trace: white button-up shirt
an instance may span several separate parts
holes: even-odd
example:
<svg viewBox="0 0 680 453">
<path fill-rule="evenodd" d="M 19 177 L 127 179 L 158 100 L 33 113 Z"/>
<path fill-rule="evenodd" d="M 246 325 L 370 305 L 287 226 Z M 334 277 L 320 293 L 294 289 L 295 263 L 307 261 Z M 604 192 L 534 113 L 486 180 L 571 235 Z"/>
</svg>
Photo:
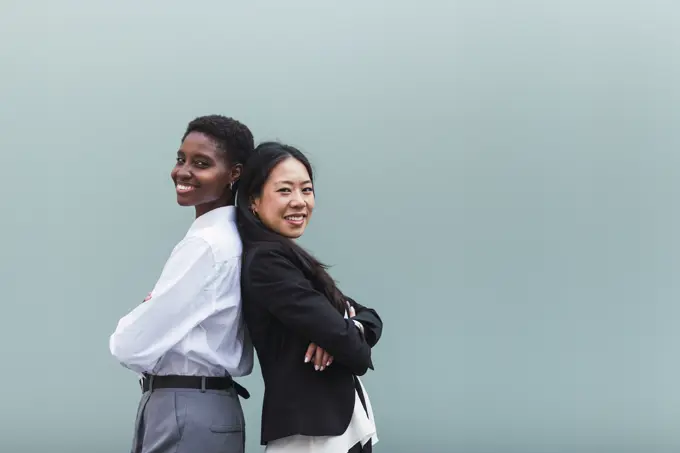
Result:
<svg viewBox="0 0 680 453">
<path fill-rule="evenodd" d="M 242 320 L 240 280 L 242 245 L 235 222 L 236 213 L 233 205 L 215 209 L 197 218 L 182 241 L 174 248 L 154 288 L 145 301 L 120 320 L 109 342 L 111 354 L 124 366 L 136 372 L 163 375 L 225 376 L 225 372 L 234 377 L 251 374 L 253 364 L 253 347 Z"/>
</svg>

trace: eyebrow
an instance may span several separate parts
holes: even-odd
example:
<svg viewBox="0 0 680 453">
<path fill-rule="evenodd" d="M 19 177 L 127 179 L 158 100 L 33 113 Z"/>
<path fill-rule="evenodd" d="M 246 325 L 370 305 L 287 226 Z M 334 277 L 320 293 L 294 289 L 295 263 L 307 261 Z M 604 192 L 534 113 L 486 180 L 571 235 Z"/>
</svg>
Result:
<svg viewBox="0 0 680 453">
<path fill-rule="evenodd" d="M 194 153 L 192 157 L 197 157 L 206 159 L 211 161 L 215 159 L 213 157 L 203 153 L 199 152 Z M 180 148 L 177 152 L 177 154 L 181 154 L 186 155 L 186 152 L 181 149 Z"/>
<path fill-rule="evenodd" d="M 295 185 L 295 183 L 291 181 L 287 180 L 283 180 L 281 181 L 277 181 L 277 184 L 284 184 Z M 311 180 L 304 180 L 306 181 L 302 181 L 301 184 L 308 184 L 312 182 Z"/>
</svg>

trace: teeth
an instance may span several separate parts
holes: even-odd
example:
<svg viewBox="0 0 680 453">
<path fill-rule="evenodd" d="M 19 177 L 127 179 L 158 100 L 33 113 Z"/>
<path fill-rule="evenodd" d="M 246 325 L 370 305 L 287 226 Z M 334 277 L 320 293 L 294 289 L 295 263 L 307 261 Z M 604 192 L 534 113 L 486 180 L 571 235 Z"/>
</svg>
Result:
<svg viewBox="0 0 680 453">
<path fill-rule="evenodd" d="M 298 221 L 303 219 L 303 216 L 301 215 L 296 215 L 294 216 L 286 216 L 286 219 L 292 220 L 294 221 Z"/>
<path fill-rule="evenodd" d="M 177 187 L 178 189 L 183 190 L 189 190 L 193 188 L 191 186 L 181 185 L 183 184 L 178 184 Z"/>
</svg>

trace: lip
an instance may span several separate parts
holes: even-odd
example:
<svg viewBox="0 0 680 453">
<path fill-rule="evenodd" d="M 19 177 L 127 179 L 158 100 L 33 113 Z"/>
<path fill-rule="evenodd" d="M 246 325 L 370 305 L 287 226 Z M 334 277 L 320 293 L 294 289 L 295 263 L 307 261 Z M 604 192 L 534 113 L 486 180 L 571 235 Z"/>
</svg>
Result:
<svg viewBox="0 0 680 453">
<path fill-rule="evenodd" d="M 190 192 L 196 189 L 196 186 L 186 183 L 177 182 L 176 185 L 176 190 L 178 194 L 185 194 Z"/>
<path fill-rule="evenodd" d="M 290 224 L 296 226 L 302 226 L 307 218 L 307 214 L 303 213 L 294 213 L 296 214 L 291 214 L 284 216 L 284 220 Z M 293 216 L 300 217 L 300 219 L 291 219 L 288 217 Z"/>
</svg>

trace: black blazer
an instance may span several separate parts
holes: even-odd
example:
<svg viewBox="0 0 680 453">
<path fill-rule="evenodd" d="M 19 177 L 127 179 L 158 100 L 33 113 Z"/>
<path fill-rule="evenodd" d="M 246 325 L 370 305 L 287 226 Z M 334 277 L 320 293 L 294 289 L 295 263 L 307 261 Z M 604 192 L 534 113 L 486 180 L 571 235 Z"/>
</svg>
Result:
<svg viewBox="0 0 680 453">
<path fill-rule="evenodd" d="M 351 419 L 355 402 L 355 376 L 364 375 L 372 366 L 371 349 L 379 340 L 382 330 L 382 321 L 375 311 L 365 307 L 348 298 L 357 313 L 353 319 L 361 322 L 364 327 L 364 335 L 351 320 L 345 319 L 315 287 L 299 261 L 280 244 L 260 242 L 249 248 L 244 255 L 241 282 L 244 318 L 259 360 L 265 386 L 261 430 L 261 444 L 266 445 L 268 441 L 296 434 L 312 436 L 335 436 L 344 433 Z M 334 357 L 333 363 L 323 371 L 315 371 L 312 363 L 304 363 L 304 356 L 310 342 L 314 342 Z"/>
</svg>

